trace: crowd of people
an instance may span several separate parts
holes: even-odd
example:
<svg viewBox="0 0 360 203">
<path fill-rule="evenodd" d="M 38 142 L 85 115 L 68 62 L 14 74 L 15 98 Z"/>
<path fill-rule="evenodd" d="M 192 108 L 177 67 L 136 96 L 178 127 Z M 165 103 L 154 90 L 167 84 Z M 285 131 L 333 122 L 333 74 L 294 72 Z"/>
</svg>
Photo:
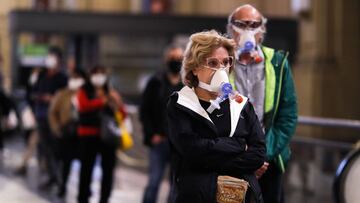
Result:
<svg viewBox="0 0 360 203">
<path fill-rule="evenodd" d="M 114 118 L 118 126 L 128 116 L 120 95 L 110 84 L 106 68 L 98 65 L 92 68 L 87 72 L 78 68 L 68 69 L 66 74 L 62 67 L 62 53 L 59 48 L 51 47 L 45 61 L 46 68 L 42 70 L 34 69 L 29 78 L 29 86 L 26 99 L 29 107 L 29 114 L 23 123 L 25 136 L 27 145 L 21 166 L 16 170 L 16 174 L 26 175 L 28 161 L 36 149 L 40 169 L 46 176 L 38 186 L 41 191 L 51 191 L 52 188 L 56 188 L 58 197 L 63 199 L 67 193 L 66 189 L 72 161 L 79 158 L 81 165 L 78 192 L 78 202 L 84 203 L 88 202 L 91 195 L 90 187 L 92 174 L 97 155 L 101 155 L 101 167 L 103 172 L 101 186 L 101 195 L 100 202 L 104 203 L 108 201 L 110 197 L 114 178 L 113 176 L 116 162 L 116 151 L 118 143 L 109 143 L 102 135 L 101 130 L 102 117 L 106 114 Z M 1 93 L 3 105 L 1 105 L 2 113 L 5 118 L 9 113 L 10 105 L 15 103 Z M 26 125 L 29 121 L 33 125 Z M 118 137 L 122 136 L 119 131 Z M 24 109 L 23 114 L 27 113 Z"/>
<path fill-rule="evenodd" d="M 170 44 L 164 52 L 163 63 L 165 67 L 156 73 L 150 78 L 142 95 L 139 110 L 144 138 L 144 145 L 149 148 L 149 178 L 143 196 L 143 203 L 157 203 L 160 182 L 165 175 L 166 167 L 170 169 L 169 181 L 171 185 L 167 202 L 175 203 L 200 202 L 209 203 L 220 202 L 219 191 L 220 177 L 231 177 L 233 181 L 245 181 L 249 187 L 244 196 L 245 202 L 270 203 L 285 203 L 283 189 L 283 175 L 290 157 L 289 143 L 296 127 L 297 117 L 297 105 L 294 84 L 289 63 L 287 59 L 288 54 L 262 45 L 266 31 L 266 19 L 257 9 L 250 5 L 244 5 L 237 8 L 229 15 L 226 35 L 213 30 L 200 32 L 191 35 L 185 48 L 177 44 Z M 79 158 L 81 164 L 77 199 L 79 203 L 89 202 L 92 174 L 97 156 L 101 157 L 102 178 L 101 182 L 100 203 L 109 202 L 114 180 L 114 171 L 116 164 L 116 154 L 119 144 L 109 143 L 108 131 L 104 131 L 105 116 L 112 117 L 119 124 L 128 116 L 121 96 L 110 84 L 106 68 L 99 65 L 86 70 L 78 68 L 70 68 L 66 74 L 61 70 L 63 58 L 61 51 L 57 48 L 50 48 L 45 62 L 46 70 L 34 69 L 29 78 L 28 87 L 27 102 L 36 122 L 30 122 L 25 131 L 27 144 L 22 163 L 17 170 L 16 174 L 26 174 L 28 160 L 37 148 L 40 170 L 45 172 L 47 179 L 38 186 L 42 191 L 56 186 L 60 199 L 67 195 L 66 187 L 72 161 Z M 1 93 L 1 117 L 7 117 L 13 107 L 5 94 Z M 3 141 L 0 135 L 0 149 Z"/>
</svg>

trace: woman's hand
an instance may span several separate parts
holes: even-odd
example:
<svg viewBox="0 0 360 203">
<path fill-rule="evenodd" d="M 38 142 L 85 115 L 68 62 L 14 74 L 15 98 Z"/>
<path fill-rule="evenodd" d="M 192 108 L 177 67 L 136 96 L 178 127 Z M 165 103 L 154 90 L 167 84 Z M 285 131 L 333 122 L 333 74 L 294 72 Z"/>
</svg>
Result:
<svg viewBox="0 0 360 203">
<path fill-rule="evenodd" d="M 95 90 L 96 94 L 96 97 L 101 98 L 106 97 L 106 94 L 104 90 L 100 88 L 99 88 Z"/>
<path fill-rule="evenodd" d="M 109 101 L 108 97 L 104 97 L 106 96 L 102 97 L 101 98 L 101 99 L 103 103 L 103 104 L 107 104 Z"/>
</svg>

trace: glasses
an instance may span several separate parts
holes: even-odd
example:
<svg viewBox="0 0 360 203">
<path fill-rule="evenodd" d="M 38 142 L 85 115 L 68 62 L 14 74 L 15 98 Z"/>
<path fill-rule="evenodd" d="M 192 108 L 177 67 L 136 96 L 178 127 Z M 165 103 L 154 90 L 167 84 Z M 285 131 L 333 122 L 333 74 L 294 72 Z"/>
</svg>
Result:
<svg viewBox="0 0 360 203">
<path fill-rule="evenodd" d="M 227 69 L 231 67 L 234 63 L 234 58 L 232 56 L 228 56 L 221 61 L 217 58 L 213 57 L 209 58 L 206 59 L 206 62 L 205 67 L 215 70 L 222 68 L 223 68 Z M 222 64 L 222 67 L 221 66 Z"/>
<path fill-rule="evenodd" d="M 232 19 L 231 22 L 231 24 L 241 29 L 247 29 L 245 28 L 255 29 L 261 26 L 262 25 L 262 21 L 250 21 L 236 20 Z"/>
</svg>

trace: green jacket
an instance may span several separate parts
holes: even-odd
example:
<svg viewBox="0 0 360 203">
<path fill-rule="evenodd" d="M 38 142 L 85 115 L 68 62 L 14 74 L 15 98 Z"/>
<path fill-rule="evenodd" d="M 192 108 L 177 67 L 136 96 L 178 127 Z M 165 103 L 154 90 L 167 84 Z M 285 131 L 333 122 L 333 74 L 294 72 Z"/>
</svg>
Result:
<svg viewBox="0 0 360 203">
<path fill-rule="evenodd" d="M 290 141 L 295 132 L 297 121 L 297 102 L 293 78 L 292 77 L 290 66 L 287 59 L 288 54 L 281 51 L 275 51 L 274 49 L 262 46 L 262 50 L 265 58 L 265 92 L 264 113 L 265 111 L 264 119 L 266 139 L 267 155 L 267 159 L 270 161 L 274 161 L 280 169 L 284 172 L 291 153 L 289 146 Z M 234 87 L 235 74 L 233 72 L 230 76 L 230 81 Z"/>
</svg>

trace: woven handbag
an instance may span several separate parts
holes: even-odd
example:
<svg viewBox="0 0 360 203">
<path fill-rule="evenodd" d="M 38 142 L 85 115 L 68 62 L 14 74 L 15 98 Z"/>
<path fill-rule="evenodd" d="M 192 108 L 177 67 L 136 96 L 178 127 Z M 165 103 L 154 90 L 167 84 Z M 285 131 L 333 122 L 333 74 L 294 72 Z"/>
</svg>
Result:
<svg viewBox="0 0 360 203">
<path fill-rule="evenodd" d="M 217 193 L 216 195 L 217 203 L 243 203 L 246 195 L 246 192 L 248 188 L 248 182 L 242 179 L 240 179 L 228 176 L 218 176 L 217 183 Z"/>
</svg>

